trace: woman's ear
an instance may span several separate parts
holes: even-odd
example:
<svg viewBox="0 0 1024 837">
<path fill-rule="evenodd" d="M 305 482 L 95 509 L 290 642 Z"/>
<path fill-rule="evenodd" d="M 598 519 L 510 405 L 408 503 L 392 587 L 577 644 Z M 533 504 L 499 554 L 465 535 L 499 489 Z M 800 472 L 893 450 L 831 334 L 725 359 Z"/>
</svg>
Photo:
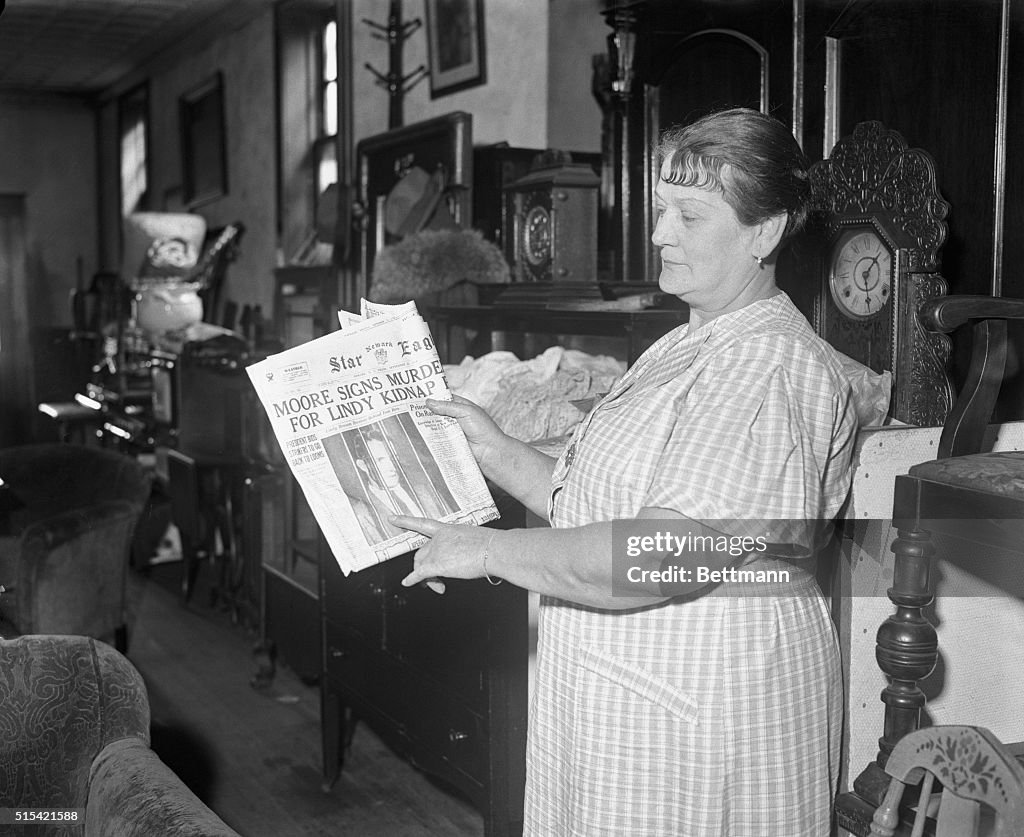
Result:
<svg viewBox="0 0 1024 837">
<path fill-rule="evenodd" d="M 767 258 L 775 252 L 782 240 L 788 221 L 788 212 L 781 212 L 762 221 L 758 226 L 758 231 L 755 241 L 755 246 L 758 251 L 753 255 Z"/>
</svg>

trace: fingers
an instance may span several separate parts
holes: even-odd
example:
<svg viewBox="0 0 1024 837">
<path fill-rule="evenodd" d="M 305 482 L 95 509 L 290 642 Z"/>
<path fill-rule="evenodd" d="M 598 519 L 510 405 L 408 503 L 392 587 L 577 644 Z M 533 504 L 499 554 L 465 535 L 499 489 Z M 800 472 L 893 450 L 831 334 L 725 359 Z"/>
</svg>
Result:
<svg viewBox="0 0 1024 837">
<path fill-rule="evenodd" d="M 420 584 L 424 584 L 435 593 L 442 594 L 446 591 L 446 584 L 436 576 L 436 571 L 432 572 L 425 571 L 416 561 L 412 570 L 400 583 L 405 587 L 410 587 Z"/>
<path fill-rule="evenodd" d="M 427 536 L 432 538 L 436 536 L 445 525 L 434 519 L 400 515 L 392 515 L 387 518 L 391 524 L 401 528 L 410 530 Z"/>
<path fill-rule="evenodd" d="M 451 401 L 432 399 L 428 399 L 423 402 L 432 412 L 438 415 L 459 419 L 468 415 L 466 406 L 469 402 L 462 403 Z"/>
<path fill-rule="evenodd" d="M 444 525 L 433 519 L 399 515 L 392 515 L 387 519 L 395 526 L 417 532 L 432 538 L 439 532 Z M 402 580 L 402 586 L 409 587 L 423 583 L 436 594 L 444 594 L 446 587 L 443 581 L 418 569 L 414 568 L 412 572 Z"/>
<path fill-rule="evenodd" d="M 452 393 L 452 402 L 459 404 L 468 406 L 473 407 L 479 407 L 479 405 L 475 402 L 461 395 L 456 394 Z"/>
<path fill-rule="evenodd" d="M 439 415 L 444 415 L 457 418 L 469 416 L 473 411 L 480 411 L 483 409 L 474 402 L 462 396 L 453 394 L 451 400 L 427 399 L 424 402 L 426 406 Z"/>
<path fill-rule="evenodd" d="M 445 583 L 436 577 L 431 576 L 419 569 L 414 568 L 412 572 L 403 579 L 401 583 L 404 587 L 411 587 L 421 583 L 426 585 L 429 589 L 438 594 L 444 594 L 446 589 Z"/>
</svg>

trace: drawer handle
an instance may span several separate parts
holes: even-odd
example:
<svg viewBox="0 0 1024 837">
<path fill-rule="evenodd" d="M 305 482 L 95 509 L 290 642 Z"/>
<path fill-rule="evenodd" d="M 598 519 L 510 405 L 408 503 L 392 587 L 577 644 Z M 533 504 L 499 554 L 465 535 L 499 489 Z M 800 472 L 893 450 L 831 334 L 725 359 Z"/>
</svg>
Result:
<svg viewBox="0 0 1024 837">
<path fill-rule="evenodd" d="M 468 739 L 470 737 L 469 733 L 454 729 L 450 729 L 448 735 L 450 742 L 454 743 Z"/>
<path fill-rule="evenodd" d="M 347 656 L 347 654 L 344 650 L 334 647 L 330 647 L 330 656 L 335 659 L 339 659 Z"/>
</svg>

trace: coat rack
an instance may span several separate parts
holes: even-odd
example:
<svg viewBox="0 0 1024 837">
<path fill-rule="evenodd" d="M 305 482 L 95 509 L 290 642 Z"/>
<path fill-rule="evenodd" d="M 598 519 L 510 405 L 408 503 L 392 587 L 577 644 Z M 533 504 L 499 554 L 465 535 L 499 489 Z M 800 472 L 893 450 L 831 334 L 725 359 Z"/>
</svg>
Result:
<svg viewBox="0 0 1024 837">
<path fill-rule="evenodd" d="M 402 21 L 401 0 L 390 0 L 387 26 L 363 18 L 363 23 L 370 27 L 374 38 L 387 41 L 389 45 L 388 73 L 382 73 L 367 62 L 365 66 L 375 77 L 377 85 L 387 89 L 389 97 L 389 129 L 401 127 L 403 123 L 403 105 L 404 95 L 428 75 L 426 67 L 422 64 L 407 75 L 402 74 L 402 56 L 404 42 L 423 25 L 419 17 L 404 23 Z"/>
</svg>

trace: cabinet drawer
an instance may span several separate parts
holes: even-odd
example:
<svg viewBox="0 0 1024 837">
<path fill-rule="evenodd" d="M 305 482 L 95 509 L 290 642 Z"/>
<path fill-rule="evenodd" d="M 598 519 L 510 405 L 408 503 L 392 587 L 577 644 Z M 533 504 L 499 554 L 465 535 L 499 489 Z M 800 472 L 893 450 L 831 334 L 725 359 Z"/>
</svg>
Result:
<svg viewBox="0 0 1024 837">
<path fill-rule="evenodd" d="M 326 619 L 330 622 L 350 628 L 371 644 L 378 645 L 383 641 L 384 605 L 388 584 L 387 574 L 382 567 L 373 567 L 344 577 L 334 559 L 323 562 L 324 595 L 323 608 Z"/>
<path fill-rule="evenodd" d="M 325 673 L 349 698 L 373 707 L 374 711 L 403 727 L 407 717 L 415 708 L 415 703 L 409 699 L 406 684 L 408 676 L 377 648 L 367 644 L 359 634 L 346 627 L 328 623 L 325 630 Z"/>
<path fill-rule="evenodd" d="M 401 556 L 344 578 L 335 564 L 324 568 L 324 611 L 328 624 L 350 629 L 370 645 L 405 662 L 419 674 L 474 705 L 486 696 L 491 669 L 510 670 L 526 662 L 526 638 L 527 606 L 525 592 L 510 585 L 491 586 L 484 580 L 447 580 L 447 592 L 441 596 L 422 586 L 404 588 L 400 582 L 411 569 L 411 556 Z"/>
<path fill-rule="evenodd" d="M 480 701 L 487 691 L 487 670 L 499 653 L 493 646 L 493 621 L 504 618 L 499 608 L 488 607 L 490 585 L 449 579 L 446 594 L 439 595 L 426 588 L 396 588 L 387 598 L 387 649 L 424 678 L 472 703 Z"/>
<path fill-rule="evenodd" d="M 467 791 L 483 784 L 486 771 L 488 744 L 486 724 L 481 713 L 463 702 L 452 692 L 420 676 L 418 672 L 394 656 L 371 648 L 348 628 L 328 624 L 326 635 L 326 676 L 356 709 L 390 723 L 404 742 L 409 755 L 422 769 L 444 775 L 464 788 L 467 778 L 473 780 Z"/>
<path fill-rule="evenodd" d="M 421 693 L 425 707 L 430 706 L 430 711 L 423 711 L 410 721 L 409 728 L 410 735 L 422 748 L 422 752 L 413 755 L 423 770 L 442 775 L 448 774 L 450 779 L 473 796 L 487 786 L 489 743 L 486 723 L 480 715 L 445 695 L 436 693 L 428 686 Z M 436 759 L 436 763 L 429 763 L 430 756 Z"/>
</svg>

